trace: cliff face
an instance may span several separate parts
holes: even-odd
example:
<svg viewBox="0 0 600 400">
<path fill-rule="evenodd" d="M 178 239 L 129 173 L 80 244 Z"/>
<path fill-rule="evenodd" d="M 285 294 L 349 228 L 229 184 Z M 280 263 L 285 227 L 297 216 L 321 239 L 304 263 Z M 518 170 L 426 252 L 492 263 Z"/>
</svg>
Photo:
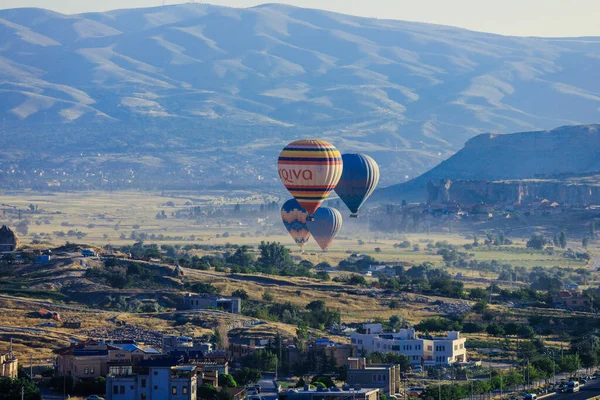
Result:
<svg viewBox="0 0 600 400">
<path fill-rule="evenodd" d="M 600 185 L 587 183 L 572 183 L 553 180 L 546 181 L 532 180 L 525 180 L 521 181 L 457 181 L 452 183 L 449 192 L 450 200 L 463 204 L 472 203 L 486 203 L 490 204 L 507 203 L 527 204 L 537 200 L 546 199 L 552 202 L 558 202 L 559 204 L 582 205 L 600 204 Z"/>
<path fill-rule="evenodd" d="M 600 124 L 561 127 L 550 131 L 527 132 L 501 135 L 481 134 L 468 141 L 463 149 L 428 172 L 408 182 L 379 190 L 374 195 L 374 200 L 382 202 L 399 202 L 403 199 L 414 201 L 425 201 L 427 194 L 426 186 L 429 181 L 438 182 L 442 179 L 449 179 L 454 182 L 463 180 L 472 181 L 496 181 L 530 179 L 552 179 L 559 175 L 582 174 L 591 174 L 600 170 Z M 485 190 L 493 198 L 506 196 L 513 198 L 520 189 L 514 188 L 514 184 L 494 182 Z M 559 182 L 531 183 L 524 184 L 523 189 L 525 193 L 544 193 L 558 190 L 549 188 L 558 186 Z M 555 193 L 564 192 L 565 198 L 576 199 L 579 193 L 585 193 L 596 189 L 584 188 L 565 188 Z M 474 195 L 478 195 L 483 189 L 467 185 L 464 190 L 472 190 Z"/>
</svg>

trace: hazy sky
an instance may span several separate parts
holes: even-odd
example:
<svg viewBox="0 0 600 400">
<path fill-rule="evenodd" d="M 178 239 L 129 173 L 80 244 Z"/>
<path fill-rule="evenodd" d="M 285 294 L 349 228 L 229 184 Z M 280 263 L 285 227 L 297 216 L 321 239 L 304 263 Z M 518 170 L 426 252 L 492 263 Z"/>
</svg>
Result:
<svg viewBox="0 0 600 400">
<path fill-rule="evenodd" d="M 269 0 L 214 0 L 205 2 L 218 5 L 245 7 L 266 3 L 285 3 L 305 7 L 324 9 L 361 16 L 428 22 L 462 27 L 473 30 L 512 35 L 541 36 L 600 36 L 600 24 L 598 20 L 600 13 L 600 0 L 289 0 L 285 1 Z M 133 8 L 161 5 L 163 0 L 0 0 L 0 8 L 33 7 L 47 8 L 66 13 L 76 13 L 92 11 L 101 11 L 120 8 Z M 181 0 L 165 0 L 165 4 L 181 4 Z"/>
</svg>

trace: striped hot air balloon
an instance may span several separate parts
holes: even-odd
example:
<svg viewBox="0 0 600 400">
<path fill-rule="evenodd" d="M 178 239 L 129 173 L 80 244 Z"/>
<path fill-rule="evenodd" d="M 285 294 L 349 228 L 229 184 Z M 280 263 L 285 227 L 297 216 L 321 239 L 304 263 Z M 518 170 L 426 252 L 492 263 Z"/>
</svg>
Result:
<svg viewBox="0 0 600 400">
<path fill-rule="evenodd" d="M 331 244 L 342 226 L 342 216 L 340 212 L 334 208 L 324 207 L 320 207 L 314 214 L 314 220 L 307 222 L 308 229 L 322 250 L 326 250 Z"/>
<path fill-rule="evenodd" d="M 330 143 L 320 140 L 298 140 L 289 144 L 281 151 L 278 161 L 278 173 L 284 185 L 292 195 L 309 214 L 309 219 L 333 190 L 341 177 L 343 166 L 340 152 Z"/>
<path fill-rule="evenodd" d="M 284 225 L 298 246 L 301 248 L 306 244 L 311 236 L 306 225 L 308 214 L 300 205 L 296 199 L 290 199 L 284 203 L 281 209 L 281 217 Z"/>
<path fill-rule="evenodd" d="M 353 218 L 357 217 L 358 210 L 375 189 L 378 183 L 380 175 L 378 166 L 374 159 L 367 155 L 361 154 L 342 154 L 343 166 L 343 173 L 335 189 L 336 192 L 352 213 L 349 217 Z"/>
</svg>

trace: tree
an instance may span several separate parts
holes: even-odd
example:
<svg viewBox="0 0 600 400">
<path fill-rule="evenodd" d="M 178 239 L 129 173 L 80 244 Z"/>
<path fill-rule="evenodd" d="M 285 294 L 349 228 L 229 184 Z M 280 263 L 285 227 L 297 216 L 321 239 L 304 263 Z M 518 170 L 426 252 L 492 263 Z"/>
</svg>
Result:
<svg viewBox="0 0 600 400">
<path fill-rule="evenodd" d="M 562 249 L 565 249 L 567 245 L 567 237 L 565 232 L 563 231 L 561 231 L 559 235 L 559 244 Z"/>
<path fill-rule="evenodd" d="M 494 336 L 504 336 L 505 333 L 503 325 L 496 323 L 491 323 L 486 329 L 486 331 L 489 335 Z"/>
<path fill-rule="evenodd" d="M 526 245 L 527 248 L 532 248 L 538 250 L 540 250 L 544 248 L 544 247 L 547 243 L 546 239 L 541 235 L 539 234 L 533 234 L 527 242 Z"/>
<path fill-rule="evenodd" d="M 272 293 L 268 289 L 263 293 L 262 298 L 265 301 L 272 302 L 274 299 L 274 297 Z"/>
<path fill-rule="evenodd" d="M 584 237 L 582 240 L 582 247 L 585 249 L 587 249 L 589 243 L 589 239 L 588 237 Z"/>
<path fill-rule="evenodd" d="M 234 372 L 233 376 L 238 385 L 246 385 L 252 383 L 258 382 L 262 377 L 261 370 L 259 369 L 244 367 Z"/>
<path fill-rule="evenodd" d="M 41 400 L 42 398 L 39 390 L 35 384 L 30 380 L 23 378 L 13 379 L 0 377 L 0 399 L 16 399 L 14 400 L 21 399 L 21 390 L 24 389 L 24 400 Z"/>
<path fill-rule="evenodd" d="M 327 271 L 320 271 L 315 274 L 315 278 L 325 281 L 329 281 L 331 279 L 330 276 Z"/>
<path fill-rule="evenodd" d="M 314 311 L 321 311 L 325 309 L 325 301 L 323 300 L 315 300 L 311 302 L 305 307 L 307 310 Z"/>
<path fill-rule="evenodd" d="M 226 258 L 226 263 L 235 265 L 246 268 L 251 267 L 254 265 L 256 258 L 250 247 L 245 245 L 238 248 L 234 254 Z"/>
<path fill-rule="evenodd" d="M 595 238 L 596 232 L 596 226 L 595 221 L 592 221 L 590 225 L 590 234 L 592 238 Z"/>
<path fill-rule="evenodd" d="M 487 301 L 481 300 L 474 304 L 472 308 L 473 312 L 480 314 L 481 314 L 489 309 Z"/>
<path fill-rule="evenodd" d="M 560 367 L 561 371 L 566 372 L 572 374 L 576 373 L 582 366 L 582 364 L 578 354 L 571 355 L 567 355 L 563 357 L 560 363 Z"/>
<path fill-rule="evenodd" d="M 220 387 L 237 387 L 237 384 L 235 380 L 232 375 L 226 374 L 220 374 L 218 377 L 218 383 Z"/>
<path fill-rule="evenodd" d="M 234 400 L 234 396 L 229 389 L 230 388 L 224 387 L 218 392 L 217 396 L 217 400 Z"/>
<path fill-rule="evenodd" d="M 218 395 L 218 389 L 213 386 L 205 383 L 198 387 L 197 394 L 198 399 L 207 400 L 216 400 Z"/>
<path fill-rule="evenodd" d="M 248 300 L 249 298 L 249 296 L 247 292 L 243 289 L 238 289 L 234 291 L 233 291 L 231 295 L 234 297 L 238 297 L 243 300 Z"/>
<path fill-rule="evenodd" d="M 324 375 L 316 375 L 318 376 L 314 376 L 311 382 L 311 384 L 315 385 L 318 383 L 322 383 L 326 389 L 327 388 L 334 387 L 335 385 L 333 381 L 330 376 Z"/>
<path fill-rule="evenodd" d="M 277 271 L 278 272 L 293 264 L 289 249 L 277 242 L 265 242 L 263 240 L 259 246 L 259 251 L 260 255 L 257 263 L 262 267 L 263 272 Z"/>
</svg>

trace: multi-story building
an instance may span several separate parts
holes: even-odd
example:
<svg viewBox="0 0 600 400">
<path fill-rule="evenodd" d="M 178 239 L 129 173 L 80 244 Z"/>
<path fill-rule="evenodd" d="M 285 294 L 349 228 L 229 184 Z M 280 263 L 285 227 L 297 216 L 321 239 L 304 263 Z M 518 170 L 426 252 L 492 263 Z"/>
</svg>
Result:
<svg viewBox="0 0 600 400">
<path fill-rule="evenodd" d="M 197 400 L 198 377 L 196 367 L 185 365 L 176 365 L 171 359 L 158 359 L 156 360 L 143 360 L 136 367 L 118 368 L 111 367 L 106 378 L 106 400 Z"/>
<path fill-rule="evenodd" d="M 225 296 L 201 294 L 195 294 L 189 293 L 184 296 L 184 307 L 187 309 L 205 309 L 212 308 L 221 310 L 232 313 L 241 313 L 241 299 L 238 297 Z"/>
<path fill-rule="evenodd" d="M 310 389 L 306 386 L 303 390 L 301 389 L 288 390 L 287 392 L 281 392 L 279 395 L 279 400 L 346 400 L 350 399 L 355 400 L 379 400 L 379 389 L 366 389 L 358 388 L 346 390 L 342 390 L 338 388 L 324 389 Z"/>
<path fill-rule="evenodd" d="M 5 354 L 0 354 L 0 377 L 4 377 L 13 379 L 18 377 L 18 360 L 14 355 L 12 349 L 12 338 L 11 340 L 10 351 Z"/>
<path fill-rule="evenodd" d="M 160 353 L 154 349 L 149 348 L 143 349 L 132 343 L 120 344 L 109 344 L 102 340 L 98 341 L 90 339 L 72 346 L 59 349 L 54 351 L 57 355 L 56 367 L 56 371 L 59 376 L 71 376 L 75 379 L 81 379 L 83 380 L 103 376 L 108 373 L 109 367 L 130 366 L 137 364 L 139 361 L 147 359 Z"/>
<path fill-rule="evenodd" d="M 358 350 L 362 350 L 369 353 L 376 352 L 387 353 L 389 352 L 407 355 L 412 365 L 445 365 L 452 364 L 456 362 L 467 362 L 467 357 L 465 343 L 466 339 L 460 337 L 460 333 L 456 331 L 449 331 L 445 337 L 436 337 L 428 339 L 420 338 L 416 333 L 414 329 L 401 329 L 400 332 L 393 332 L 389 333 L 383 332 L 381 324 L 365 324 L 364 329 L 365 333 L 351 333 L 351 344 L 357 346 Z"/>
<path fill-rule="evenodd" d="M 379 388 L 381 392 L 387 395 L 392 395 L 400 392 L 401 383 L 400 365 L 390 365 L 376 364 L 366 365 L 366 358 L 351 358 L 347 359 L 347 383 L 350 387 L 373 388 Z"/>
</svg>

